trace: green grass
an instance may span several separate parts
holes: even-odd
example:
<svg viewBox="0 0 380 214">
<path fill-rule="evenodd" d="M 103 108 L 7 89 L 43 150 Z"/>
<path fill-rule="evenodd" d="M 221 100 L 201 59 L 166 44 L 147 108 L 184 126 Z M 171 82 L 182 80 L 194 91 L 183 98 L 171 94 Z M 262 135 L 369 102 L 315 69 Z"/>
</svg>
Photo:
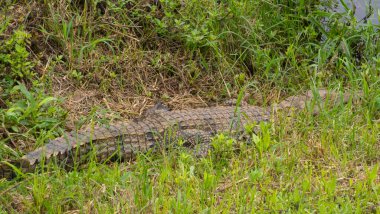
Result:
<svg viewBox="0 0 380 214">
<path fill-rule="evenodd" d="M 90 163 L 81 169 L 68 172 L 52 164 L 43 173 L 31 173 L 12 181 L 0 180 L 0 208 L 1 212 L 56 213 L 70 212 L 93 213 L 135 212 L 182 213 L 312 212 L 323 213 L 380 213 L 380 57 L 379 26 L 360 23 L 348 13 L 327 12 L 319 9 L 331 2 L 309 0 L 277 1 L 216 0 L 188 1 L 173 0 L 162 1 L 112 0 L 102 1 L 17 1 L 4 0 L 0 4 L 0 160 L 16 159 L 67 130 L 135 117 L 159 99 L 175 108 L 193 107 L 243 96 L 251 104 L 265 106 L 309 89 L 322 87 L 340 91 L 363 92 L 362 99 L 347 104 L 324 108 L 317 117 L 306 110 L 288 117 L 279 113 L 271 123 L 258 125 L 261 134 L 253 136 L 251 142 L 235 139 L 222 132 L 213 141 L 213 149 L 206 158 L 195 158 L 192 151 L 178 147 L 152 154 L 140 154 L 135 161 L 120 163 Z"/>
</svg>

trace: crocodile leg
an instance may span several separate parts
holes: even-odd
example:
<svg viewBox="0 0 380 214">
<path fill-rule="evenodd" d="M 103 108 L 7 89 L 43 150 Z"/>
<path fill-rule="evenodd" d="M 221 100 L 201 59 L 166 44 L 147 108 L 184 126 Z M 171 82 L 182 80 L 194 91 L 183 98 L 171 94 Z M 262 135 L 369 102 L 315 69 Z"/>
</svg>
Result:
<svg viewBox="0 0 380 214">
<path fill-rule="evenodd" d="M 178 138 L 183 140 L 184 142 L 184 146 L 188 147 L 193 148 L 195 157 L 203 157 L 207 156 L 209 149 L 210 151 L 211 145 L 211 141 L 212 133 L 197 129 L 186 129 L 184 130 L 178 131 L 177 134 Z"/>
</svg>

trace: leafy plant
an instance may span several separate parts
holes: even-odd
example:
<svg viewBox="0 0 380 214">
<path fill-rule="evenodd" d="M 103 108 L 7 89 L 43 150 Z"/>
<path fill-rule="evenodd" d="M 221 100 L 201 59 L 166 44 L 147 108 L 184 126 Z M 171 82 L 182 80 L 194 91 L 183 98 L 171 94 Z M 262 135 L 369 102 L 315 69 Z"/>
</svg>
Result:
<svg viewBox="0 0 380 214">
<path fill-rule="evenodd" d="M 39 138 L 42 131 L 45 137 L 46 132 L 57 128 L 62 122 L 65 116 L 65 111 L 58 105 L 59 99 L 53 97 L 47 96 L 41 91 L 37 89 L 33 89 L 33 91 L 29 91 L 22 83 L 12 88 L 11 93 L 12 99 L 7 101 L 7 108 L 3 109 L 0 109 L 0 121 L 2 125 L 8 131 L 8 139 L 19 139 L 19 137 L 30 137 Z"/>
<path fill-rule="evenodd" d="M 21 78 L 30 79 L 36 74 L 32 70 L 34 65 L 29 59 L 29 53 L 26 46 L 30 44 L 30 40 L 31 35 L 27 32 L 20 29 L 15 31 L 9 38 L 0 42 L 0 77 L 7 78 Z"/>
</svg>

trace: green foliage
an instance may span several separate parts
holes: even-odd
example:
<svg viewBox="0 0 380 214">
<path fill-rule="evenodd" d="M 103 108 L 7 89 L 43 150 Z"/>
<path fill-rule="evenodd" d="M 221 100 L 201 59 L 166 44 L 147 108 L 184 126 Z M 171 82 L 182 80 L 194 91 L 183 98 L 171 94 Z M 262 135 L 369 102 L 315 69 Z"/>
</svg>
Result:
<svg viewBox="0 0 380 214">
<path fill-rule="evenodd" d="M 212 144 L 213 148 L 215 153 L 214 154 L 216 158 L 222 162 L 228 162 L 228 158 L 233 154 L 234 146 L 236 143 L 234 139 L 229 137 L 224 134 L 219 134 L 213 139 Z"/>
<path fill-rule="evenodd" d="M 22 131 L 19 129 L 28 129 L 29 132 L 34 132 L 38 131 L 42 129 L 48 130 L 53 128 L 61 121 L 64 114 L 62 110 L 56 106 L 58 99 L 56 98 L 47 96 L 40 91 L 36 91 L 32 92 L 28 91 L 24 85 L 21 84 L 14 87 L 11 92 L 11 96 L 19 98 L 17 99 L 12 99 L 8 104 L 8 109 L 0 111 L 0 114 L 2 118 L 2 122 L 6 128 L 9 128 L 16 133 Z"/>
<path fill-rule="evenodd" d="M 232 57 L 236 59 L 242 57 L 243 61 L 251 57 L 256 57 L 257 51 L 268 50 L 273 54 L 278 50 L 285 51 L 288 44 L 302 42 L 315 41 L 319 33 L 308 20 L 310 13 L 305 13 L 308 9 L 309 5 L 300 5 L 296 4 L 292 5 L 279 4 L 263 1 L 225 1 L 203 0 L 201 1 L 163 1 L 161 8 L 153 7 L 151 12 L 160 16 L 151 16 L 159 35 L 175 40 L 180 40 L 191 50 L 209 50 L 218 57 Z M 284 15 L 291 16 L 289 19 L 284 19 Z M 305 34 L 305 37 L 299 37 L 299 33 Z M 310 6 L 314 3 L 310 1 Z M 266 11 L 272 11 L 268 14 Z M 235 52 L 235 56 L 231 54 Z"/>
<path fill-rule="evenodd" d="M 251 135 L 252 140 L 254 144 L 255 145 L 260 157 L 262 157 L 264 153 L 268 151 L 271 145 L 275 144 L 274 143 L 271 138 L 270 133 L 270 125 L 261 122 L 259 126 L 260 128 L 260 136 L 259 136 L 252 132 Z"/>
<path fill-rule="evenodd" d="M 8 99 L 6 99 L 4 108 L 0 108 L 0 119 L 1 129 L 6 133 L 0 143 L 0 158 L 9 158 L 10 155 L 14 158 L 18 156 L 18 152 L 14 150 L 14 148 L 7 146 L 6 142 L 13 142 L 13 147 L 26 139 L 39 142 L 36 145 L 43 143 L 46 138 L 50 138 L 57 134 L 57 128 L 61 126 L 66 114 L 66 113 L 59 105 L 60 101 L 56 98 L 48 96 L 42 91 L 40 89 L 36 88 L 29 90 L 24 85 L 19 83 L 8 91 Z"/>
<path fill-rule="evenodd" d="M 32 70 L 34 66 L 32 62 L 30 61 L 29 57 L 29 53 L 27 49 L 27 45 L 29 45 L 31 35 L 27 32 L 23 30 L 15 30 L 11 36 L 5 40 L 0 41 L 0 77 L 3 78 L 13 78 L 11 79 L 18 78 L 31 79 L 35 75 Z"/>
<path fill-rule="evenodd" d="M 217 1 L 213 0 L 191 1 L 163 1 L 157 6 L 152 5 L 148 16 L 141 13 L 141 17 L 145 17 L 154 25 L 154 29 L 159 36 L 175 43 L 179 42 L 192 53 L 210 59 L 218 65 L 214 65 L 227 74 L 231 71 L 254 73 L 270 81 L 277 81 L 283 78 L 289 72 L 294 75 L 288 84 L 296 83 L 307 79 L 310 75 L 315 75 L 320 78 L 319 85 L 337 75 L 346 75 L 345 70 L 338 58 L 345 57 L 354 64 L 367 62 L 374 66 L 372 57 L 380 53 L 379 36 L 374 25 L 362 26 L 348 14 L 342 14 L 322 11 L 317 9 L 322 3 L 318 1 L 288 1 L 282 4 L 271 1 Z"/>
</svg>

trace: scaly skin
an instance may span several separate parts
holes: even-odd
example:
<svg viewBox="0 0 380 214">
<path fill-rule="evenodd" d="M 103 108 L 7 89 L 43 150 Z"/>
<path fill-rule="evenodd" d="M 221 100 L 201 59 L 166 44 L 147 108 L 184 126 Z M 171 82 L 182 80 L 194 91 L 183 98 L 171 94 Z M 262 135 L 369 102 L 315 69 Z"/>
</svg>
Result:
<svg viewBox="0 0 380 214">
<path fill-rule="evenodd" d="M 106 161 L 112 157 L 116 157 L 122 159 L 132 159 L 139 152 L 146 152 L 151 148 L 164 143 L 168 141 L 173 140 L 172 135 L 176 139 L 181 137 L 184 141 L 192 142 L 196 137 L 207 144 L 210 140 L 210 137 L 218 132 L 235 132 L 240 133 L 244 132 L 244 126 L 249 123 L 258 123 L 262 121 L 269 121 L 271 117 L 270 112 L 285 111 L 290 109 L 299 110 L 305 108 L 306 103 L 312 100 L 312 93 L 309 92 L 304 95 L 290 97 L 279 104 L 266 108 L 254 106 L 241 106 L 238 113 L 235 106 L 224 106 L 171 111 L 159 109 L 150 111 L 145 117 L 127 122 L 121 122 L 107 126 L 96 127 L 91 130 L 87 130 L 66 133 L 61 137 L 51 140 L 45 145 L 25 155 L 19 160 L 10 162 L 24 172 L 33 172 L 42 160 L 46 163 L 53 160 L 64 166 L 71 166 L 74 162 L 80 164 L 89 159 L 84 157 L 94 150 L 97 161 Z M 324 104 L 325 100 L 332 101 L 333 104 L 339 100 L 346 102 L 350 99 L 349 94 L 340 95 L 336 93 L 329 93 L 325 90 L 321 89 L 317 93 Z M 0 178 L 11 178 L 15 175 L 11 167 L 4 163 L 0 165 Z M 314 110 L 315 115 L 319 112 L 319 109 L 317 106 Z"/>
</svg>

